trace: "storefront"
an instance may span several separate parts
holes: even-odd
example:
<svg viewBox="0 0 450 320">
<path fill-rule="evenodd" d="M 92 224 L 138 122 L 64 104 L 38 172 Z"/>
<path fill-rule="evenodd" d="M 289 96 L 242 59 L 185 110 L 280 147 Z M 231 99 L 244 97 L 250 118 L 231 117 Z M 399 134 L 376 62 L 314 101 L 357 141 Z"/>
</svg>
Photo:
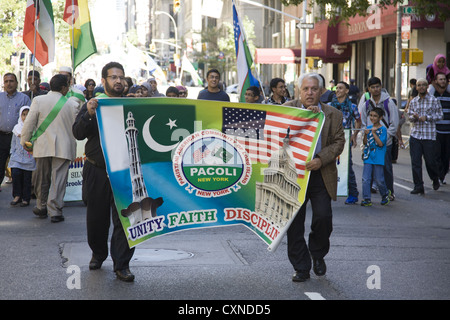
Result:
<svg viewBox="0 0 450 320">
<path fill-rule="evenodd" d="M 376 76 L 381 79 L 383 86 L 391 95 L 395 97 L 396 55 L 397 11 L 394 6 L 388 6 L 385 10 L 374 6 L 371 14 L 365 17 L 357 16 L 350 18 L 348 22 L 339 23 L 337 43 L 350 45 L 353 49 L 351 61 L 351 68 L 350 72 L 351 78 L 355 79 L 357 85 L 361 90 L 365 89 L 367 81 L 370 77 Z M 434 55 L 440 51 L 443 43 L 443 23 L 434 17 L 422 17 L 411 15 L 411 40 L 402 42 L 402 48 L 416 48 L 424 50 L 424 63 L 416 67 L 402 67 L 402 95 L 408 91 L 408 79 L 412 77 L 424 77 L 425 66 L 433 61 Z M 427 56 L 426 52 L 431 52 L 432 58 Z"/>
</svg>

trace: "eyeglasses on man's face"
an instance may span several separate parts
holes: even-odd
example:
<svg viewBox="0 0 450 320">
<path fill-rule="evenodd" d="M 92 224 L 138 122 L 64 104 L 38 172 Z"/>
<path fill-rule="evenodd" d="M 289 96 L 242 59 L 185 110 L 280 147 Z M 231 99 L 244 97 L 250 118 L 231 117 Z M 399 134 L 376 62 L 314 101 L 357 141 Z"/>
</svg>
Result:
<svg viewBox="0 0 450 320">
<path fill-rule="evenodd" d="M 110 76 L 107 76 L 107 78 L 111 78 L 113 81 L 117 81 L 119 79 L 120 81 L 124 81 L 125 79 L 125 77 L 121 76 L 114 75 Z"/>
</svg>

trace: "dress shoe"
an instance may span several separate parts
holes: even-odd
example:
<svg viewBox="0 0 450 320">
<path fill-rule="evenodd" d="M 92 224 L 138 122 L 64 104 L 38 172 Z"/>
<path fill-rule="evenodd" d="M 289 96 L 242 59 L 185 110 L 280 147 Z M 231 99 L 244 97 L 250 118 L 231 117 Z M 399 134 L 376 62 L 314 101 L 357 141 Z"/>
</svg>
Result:
<svg viewBox="0 0 450 320">
<path fill-rule="evenodd" d="M 90 262 L 89 263 L 89 269 L 92 270 L 96 270 L 101 268 L 103 261 L 101 261 L 94 257 L 92 257 Z"/>
<path fill-rule="evenodd" d="M 314 259 L 313 257 L 313 268 L 314 272 L 317 276 L 321 276 L 325 275 L 326 271 L 326 266 L 325 262 L 323 258 L 318 259 Z"/>
<path fill-rule="evenodd" d="M 424 194 L 424 189 L 422 188 L 420 189 L 414 189 L 409 193 L 412 194 Z"/>
<path fill-rule="evenodd" d="M 310 278 L 310 274 L 309 271 L 296 271 L 292 278 L 292 281 L 295 282 L 304 282 Z"/>
<path fill-rule="evenodd" d="M 436 179 L 434 180 L 432 185 L 434 190 L 438 190 L 440 186 L 439 179 Z"/>
<path fill-rule="evenodd" d="M 135 278 L 134 274 L 132 274 L 130 270 L 128 268 L 126 269 L 120 270 L 116 270 L 115 272 L 118 279 L 125 282 L 133 282 Z"/>
<path fill-rule="evenodd" d="M 34 214 L 40 218 L 47 218 L 47 208 L 40 209 L 36 207 L 34 207 L 33 210 L 32 210 Z"/>
<path fill-rule="evenodd" d="M 19 198 L 19 199 L 16 200 L 15 198 L 12 202 L 11 200 L 10 204 L 11 206 L 15 206 L 23 201 Z"/>
<path fill-rule="evenodd" d="M 22 203 L 20 203 L 20 207 L 25 207 L 29 206 L 29 202 L 27 201 L 22 201 Z"/>
<path fill-rule="evenodd" d="M 51 217 L 51 221 L 52 223 L 56 223 L 61 222 L 65 220 L 64 218 L 65 217 L 61 215 L 59 216 L 55 216 Z"/>
</svg>

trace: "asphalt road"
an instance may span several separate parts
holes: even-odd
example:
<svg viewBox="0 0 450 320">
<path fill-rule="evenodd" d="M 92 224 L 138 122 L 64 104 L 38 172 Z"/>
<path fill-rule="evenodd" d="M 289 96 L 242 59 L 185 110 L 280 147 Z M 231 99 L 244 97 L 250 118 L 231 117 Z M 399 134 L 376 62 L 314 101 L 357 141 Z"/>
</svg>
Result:
<svg viewBox="0 0 450 320">
<path fill-rule="evenodd" d="M 157 238 L 138 246 L 131 268 L 136 277 L 135 283 L 125 283 L 115 279 L 111 261 L 107 260 L 100 270 L 88 271 L 90 252 L 86 244 L 85 209 L 80 203 L 70 203 L 64 208 L 65 222 L 55 224 L 34 217 L 31 206 L 27 208 L 10 208 L 11 185 L 3 184 L 0 198 L 0 299 L 42 299 L 93 300 L 102 299 L 189 300 L 252 300 L 262 302 L 272 300 L 300 300 L 323 299 L 329 300 L 450 299 L 450 184 L 442 186 L 438 191 L 433 191 L 428 178 L 424 197 L 409 195 L 412 185 L 408 150 L 401 150 L 398 163 L 394 165 L 397 199 L 384 208 L 379 203 L 380 195 L 373 195 L 374 206 L 369 208 L 344 205 L 344 197 L 333 203 L 334 229 L 331 240 L 331 249 L 326 258 L 328 269 L 326 276 L 317 278 L 311 271 L 311 279 L 304 283 L 292 283 L 293 270 L 288 260 L 285 239 L 276 252 L 269 252 L 263 242 L 252 232 L 241 226 L 185 231 Z M 358 160 L 360 152 L 355 150 L 355 170 L 360 191 L 362 166 Z M 181 308 L 187 303 L 178 302 Z M 309 226 L 310 211 L 306 222 Z"/>
</svg>

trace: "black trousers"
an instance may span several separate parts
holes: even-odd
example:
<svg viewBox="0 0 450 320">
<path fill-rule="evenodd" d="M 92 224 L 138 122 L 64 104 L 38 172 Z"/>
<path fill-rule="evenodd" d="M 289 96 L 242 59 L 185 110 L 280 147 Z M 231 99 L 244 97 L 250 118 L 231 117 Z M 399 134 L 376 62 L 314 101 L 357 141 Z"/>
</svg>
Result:
<svg viewBox="0 0 450 320">
<path fill-rule="evenodd" d="M 422 157 L 424 158 L 426 170 L 431 180 L 434 181 L 439 178 L 439 165 L 437 162 L 437 149 L 438 145 L 435 140 L 421 140 L 410 136 L 410 149 L 411 163 L 412 173 L 414 185 L 414 189 L 424 189 L 424 184 L 422 172 Z"/>
<path fill-rule="evenodd" d="M 13 186 L 12 197 L 20 197 L 23 201 L 30 202 L 31 196 L 31 185 L 32 175 L 33 171 L 30 171 L 17 168 L 11 168 L 11 173 L 13 182 Z"/>
<path fill-rule="evenodd" d="M 10 134 L 0 134 L 0 186 L 3 181 L 5 174 L 6 164 L 7 160 L 10 155 L 11 143 L 12 137 L 12 133 Z"/>
<path fill-rule="evenodd" d="M 444 180 L 446 175 L 449 171 L 450 151 L 450 134 L 443 134 L 437 133 L 436 142 L 437 140 L 438 148 L 437 147 L 438 152 L 439 174 L 439 179 Z"/>
<path fill-rule="evenodd" d="M 309 271 L 311 268 L 311 256 L 316 259 L 323 258 L 329 252 L 330 244 L 329 238 L 332 232 L 332 216 L 331 199 L 327 191 L 319 170 L 311 172 L 309 183 L 306 195 L 305 201 L 292 222 L 287 234 L 288 254 L 289 260 L 296 271 Z M 311 201 L 312 212 L 311 231 L 309 235 L 308 247 L 304 237 L 305 229 L 305 225 L 306 208 L 308 201 Z"/>
<path fill-rule="evenodd" d="M 105 260 L 108 255 L 108 238 L 111 218 L 113 223 L 113 230 L 111 240 L 111 255 L 114 265 L 114 271 L 129 268 L 129 263 L 134 253 L 134 248 L 130 249 L 127 241 L 126 236 L 119 218 L 110 184 L 107 174 L 106 169 L 97 167 L 86 160 L 83 170 L 83 183 L 82 194 L 83 200 L 87 206 L 87 231 L 88 243 L 92 251 L 95 258 L 101 261 Z"/>
</svg>

